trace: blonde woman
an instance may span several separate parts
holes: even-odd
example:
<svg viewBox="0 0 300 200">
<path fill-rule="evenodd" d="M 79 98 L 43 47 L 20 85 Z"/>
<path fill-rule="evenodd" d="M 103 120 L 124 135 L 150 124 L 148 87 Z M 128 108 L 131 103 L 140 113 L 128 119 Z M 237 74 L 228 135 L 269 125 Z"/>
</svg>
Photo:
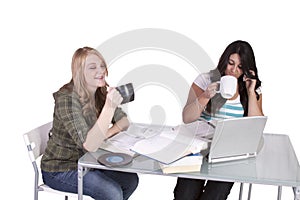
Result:
<svg viewBox="0 0 300 200">
<path fill-rule="evenodd" d="M 105 139 L 127 128 L 129 123 L 125 113 L 119 108 L 122 98 L 118 91 L 114 88 L 108 88 L 105 79 L 108 73 L 105 61 L 101 54 L 95 49 L 88 47 L 78 48 L 74 54 L 72 60 L 72 80 L 61 88 L 54 94 L 55 104 L 53 119 L 53 126 L 46 150 L 41 162 L 41 166 L 44 183 L 55 189 L 63 191 L 77 193 L 77 160 L 86 152 L 91 152 L 96 151 Z M 90 170 L 84 177 L 83 194 L 88 195 L 97 200 L 103 199 L 116 200 L 128 199 L 138 185 L 138 176 L 133 173 L 126 173 L 113 171 L 97 170 Z"/>
</svg>

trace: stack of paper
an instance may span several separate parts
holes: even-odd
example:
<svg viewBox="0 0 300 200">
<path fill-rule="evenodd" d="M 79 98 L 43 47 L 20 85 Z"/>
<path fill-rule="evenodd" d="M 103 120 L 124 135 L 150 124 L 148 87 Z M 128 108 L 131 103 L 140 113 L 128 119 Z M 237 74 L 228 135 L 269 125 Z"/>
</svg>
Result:
<svg viewBox="0 0 300 200">
<path fill-rule="evenodd" d="M 162 131 L 167 130 L 172 130 L 173 127 L 170 127 L 159 125 L 142 124 L 138 123 L 132 123 L 126 131 L 122 131 L 108 139 L 101 144 L 100 148 L 111 152 L 118 153 L 125 153 L 135 157 L 136 153 L 133 151 L 131 151 L 131 149 L 138 141 L 145 140 L 160 134 Z"/>
<path fill-rule="evenodd" d="M 194 154 L 199 152 L 207 148 L 208 144 L 207 140 L 203 140 L 202 135 L 198 135 L 196 131 L 192 131 L 191 126 L 182 125 L 177 127 L 173 130 L 167 131 L 162 131 L 159 135 L 143 140 L 139 141 L 132 146 L 131 150 L 137 153 L 147 157 L 158 161 L 164 164 L 169 164 L 183 157 L 192 153 Z"/>
<path fill-rule="evenodd" d="M 184 157 L 170 164 L 166 164 L 160 163 L 159 164 L 163 172 L 163 173 L 167 174 L 172 173 L 182 173 L 191 172 L 200 171 L 202 163 L 203 157 L 200 153 L 196 153 L 198 154 L 191 154 Z"/>
<path fill-rule="evenodd" d="M 198 121 L 188 124 L 184 124 L 174 127 L 159 125 L 140 124 L 132 123 L 129 127 L 127 131 L 123 131 L 106 140 L 101 146 L 100 148 L 117 153 L 125 153 L 134 156 L 139 154 L 158 161 L 159 162 L 165 164 L 169 164 L 174 162 L 187 155 L 198 153 L 208 147 L 208 142 L 207 137 L 211 135 L 215 130 L 207 123 Z"/>
</svg>

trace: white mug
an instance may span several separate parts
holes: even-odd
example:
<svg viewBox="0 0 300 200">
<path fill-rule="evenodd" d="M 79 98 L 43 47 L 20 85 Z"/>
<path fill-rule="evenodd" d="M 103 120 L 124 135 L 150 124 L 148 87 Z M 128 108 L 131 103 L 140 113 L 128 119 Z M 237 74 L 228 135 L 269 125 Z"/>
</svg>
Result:
<svg viewBox="0 0 300 200">
<path fill-rule="evenodd" d="M 232 98 L 235 94 L 237 89 L 237 78 L 233 77 L 235 76 L 226 75 L 221 77 L 220 81 L 217 82 L 221 85 L 219 85 L 219 90 L 217 91 L 216 92 L 221 94 L 223 98 L 228 99 Z"/>
</svg>

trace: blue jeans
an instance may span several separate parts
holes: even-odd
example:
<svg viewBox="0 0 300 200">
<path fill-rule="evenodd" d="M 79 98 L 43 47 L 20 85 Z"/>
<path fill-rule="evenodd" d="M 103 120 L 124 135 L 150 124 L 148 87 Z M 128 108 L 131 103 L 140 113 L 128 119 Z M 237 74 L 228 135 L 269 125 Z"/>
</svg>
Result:
<svg viewBox="0 0 300 200">
<path fill-rule="evenodd" d="M 83 194 L 90 196 L 96 200 L 119 200 L 128 199 L 137 187 L 138 183 L 138 178 L 137 174 L 131 173 L 120 172 L 107 170 L 89 170 L 83 178 Z M 77 169 L 73 171 L 61 172 L 48 172 L 42 171 L 43 180 L 45 184 L 54 189 L 74 193 L 78 193 L 78 174 Z"/>
<path fill-rule="evenodd" d="M 226 200 L 234 183 L 230 182 L 212 181 L 208 181 L 196 179 L 180 178 L 179 179 L 178 177 L 176 186 L 174 190 L 174 199 L 177 200 Z"/>
</svg>

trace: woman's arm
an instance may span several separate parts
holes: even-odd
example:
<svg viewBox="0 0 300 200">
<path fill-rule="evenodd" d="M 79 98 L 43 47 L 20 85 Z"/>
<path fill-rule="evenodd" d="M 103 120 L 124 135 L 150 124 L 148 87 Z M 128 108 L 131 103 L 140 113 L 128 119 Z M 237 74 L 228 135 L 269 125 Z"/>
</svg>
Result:
<svg viewBox="0 0 300 200">
<path fill-rule="evenodd" d="M 254 94 L 250 93 L 252 94 L 248 94 L 248 116 L 262 116 L 264 115 L 262 109 L 262 94 L 259 95 L 259 100 L 257 100 L 255 92 Z"/>
<path fill-rule="evenodd" d="M 190 123 L 198 119 L 202 112 L 205 108 L 211 97 L 212 98 L 216 93 L 217 86 L 218 84 L 217 83 L 213 83 L 209 85 L 205 91 L 203 90 L 194 83 L 193 83 L 190 89 L 187 101 L 182 113 L 183 122 L 186 123 Z"/>
<path fill-rule="evenodd" d="M 113 125 L 110 129 L 109 127 L 107 134 L 109 138 L 110 137 L 121 131 L 126 130 L 129 126 L 130 122 L 129 124 L 129 121 L 127 117 L 122 117 L 121 119 L 114 124 Z"/>
<path fill-rule="evenodd" d="M 84 148 L 88 151 L 92 151 L 92 152 L 97 150 L 105 139 L 111 136 L 109 131 L 109 127 L 111 123 L 115 110 L 122 100 L 122 98 L 118 91 L 115 89 L 113 89 L 109 91 L 108 92 L 105 104 L 94 126 L 91 128 L 87 134 L 86 140 L 83 144 Z"/>
<path fill-rule="evenodd" d="M 256 83 L 256 79 L 251 79 L 244 76 L 244 79 L 247 91 L 248 97 L 248 116 L 262 116 L 264 115 L 262 109 L 262 94 L 259 94 L 259 99 L 257 100 L 256 96 L 255 87 Z M 255 75 L 253 71 L 249 71 L 254 75 Z"/>
</svg>

